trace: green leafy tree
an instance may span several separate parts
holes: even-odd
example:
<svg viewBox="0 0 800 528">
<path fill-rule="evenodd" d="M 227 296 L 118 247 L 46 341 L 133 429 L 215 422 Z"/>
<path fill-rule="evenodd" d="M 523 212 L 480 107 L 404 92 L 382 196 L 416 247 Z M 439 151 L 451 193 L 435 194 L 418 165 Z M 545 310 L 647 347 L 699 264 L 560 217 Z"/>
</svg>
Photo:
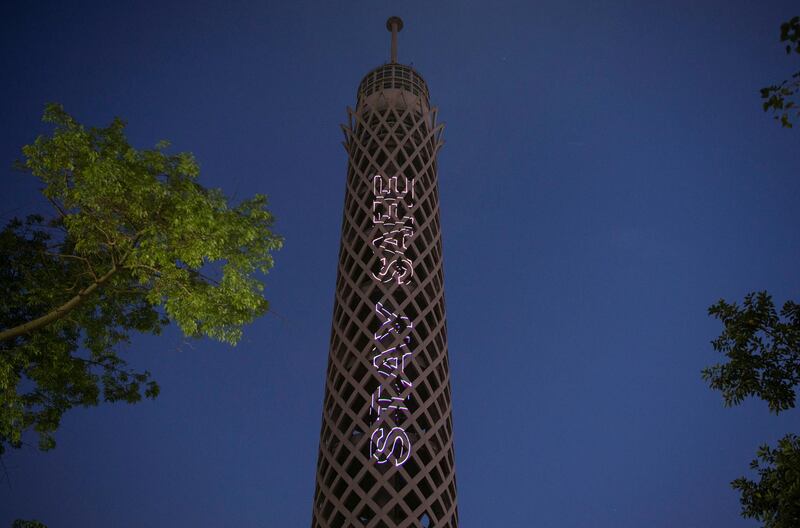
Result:
<svg viewBox="0 0 800 528">
<path fill-rule="evenodd" d="M 779 317 L 771 297 L 766 291 L 746 295 L 742 307 L 722 300 L 709 308 L 709 315 L 719 319 L 724 327 L 722 334 L 712 342 L 713 348 L 727 357 L 729 362 L 704 369 L 702 375 L 712 388 L 721 391 L 727 406 L 739 404 L 747 397 L 755 396 L 767 402 L 771 411 L 776 413 L 795 407 L 795 387 L 800 381 L 800 305 L 790 301 L 784 304 Z"/>
<path fill-rule="evenodd" d="M 715 350 L 724 354 L 728 361 L 703 369 L 702 376 L 712 388 L 721 391 L 726 405 L 737 405 L 750 396 L 764 400 L 775 414 L 794 408 L 796 401 L 796 390 L 800 380 L 800 305 L 792 301 L 786 301 L 779 314 L 770 295 L 765 291 L 746 295 L 742 306 L 721 300 L 709 308 L 709 314 L 723 322 L 723 333 L 711 343 Z M 779 440 L 777 449 L 762 444 L 750 466 L 759 476 L 758 482 L 742 477 L 731 482 L 732 487 L 739 492 L 743 516 L 762 521 L 764 528 L 800 528 L 800 442 L 795 434 L 789 434 Z M 782 126 L 791 128 L 790 113 L 799 107 L 792 98 L 800 92 L 800 72 L 796 72 L 791 80 L 761 89 L 764 111 L 773 109 Z M 780 26 L 780 40 L 786 43 L 786 53 L 800 53 L 800 16 L 795 16 Z"/>
<path fill-rule="evenodd" d="M 795 528 L 800 526 L 800 437 L 790 434 L 779 440 L 777 450 L 764 445 L 758 450 L 757 458 L 752 461 L 750 467 L 758 472 L 760 479 L 757 483 L 743 477 L 733 481 L 732 486 L 741 492 L 741 500 L 743 508 L 743 516 L 763 521 L 765 526 L 771 528 Z"/>
<path fill-rule="evenodd" d="M 793 111 L 796 116 L 800 116 L 800 107 L 795 99 L 800 89 L 800 70 L 792 75 L 790 79 L 784 80 L 780 84 L 768 86 L 761 89 L 762 104 L 764 111 L 772 110 L 775 114 L 774 119 L 779 120 L 783 127 L 792 128 L 790 116 Z M 780 26 L 780 40 L 787 43 L 785 49 L 787 54 L 796 53 L 800 54 L 800 16 L 795 16 Z"/>
<path fill-rule="evenodd" d="M 118 354 L 119 345 L 128 343 L 133 332 L 156 334 L 172 320 L 189 337 L 207 336 L 233 345 L 240 339 L 243 326 L 266 312 L 268 305 L 258 273 L 266 273 L 273 265 L 272 252 L 280 248 L 283 240 L 271 231 L 273 218 L 266 208 L 266 198 L 259 194 L 232 207 L 220 190 L 203 188 L 197 181 L 199 167 L 190 153 L 167 154 L 165 141 L 150 150 L 135 150 L 126 141 L 123 121 L 116 119 L 106 128 L 84 128 L 59 106 L 54 104 L 46 107 L 43 120 L 53 125 L 52 133 L 23 148 L 24 159 L 19 166 L 40 181 L 42 193 L 53 208 L 53 216 L 30 215 L 25 221 L 12 220 L 0 234 L 0 453 L 9 446 L 20 447 L 25 430 L 38 432 L 40 450 L 55 447 L 54 434 L 65 411 L 76 406 L 93 406 L 102 401 L 135 403 L 143 397 L 155 398 L 160 390 L 147 371 L 135 373 Z"/>
<path fill-rule="evenodd" d="M 796 388 L 800 380 L 800 305 L 788 300 L 778 313 L 770 295 L 763 291 L 746 295 L 742 306 L 722 300 L 709 308 L 709 314 L 723 322 L 723 333 L 711 343 L 715 350 L 724 354 L 729 361 L 703 369 L 702 375 L 712 388 L 722 391 L 726 405 L 737 405 L 748 397 L 757 397 L 767 402 L 770 410 L 776 414 L 795 407 L 796 399 Z M 797 528 L 800 524 L 800 439 L 791 433 L 779 441 L 777 450 L 763 444 L 749 467 L 758 472 L 759 482 L 742 477 L 731 482 L 733 488 L 739 491 L 743 517 L 764 521 L 764 528 Z"/>
</svg>

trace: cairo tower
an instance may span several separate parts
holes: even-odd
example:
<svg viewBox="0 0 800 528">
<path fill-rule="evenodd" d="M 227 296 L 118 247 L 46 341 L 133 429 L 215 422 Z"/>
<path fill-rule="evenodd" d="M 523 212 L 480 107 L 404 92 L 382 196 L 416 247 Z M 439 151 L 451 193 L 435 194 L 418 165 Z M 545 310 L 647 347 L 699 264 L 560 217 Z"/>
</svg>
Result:
<svg viewBox="0 0 800 528">
<path fill-rule="evenodd" d="M 391 61 L 367 73 L 358 87 L 355 110 L 348 108 L 348 124 L 343 127 L 348 161 L 344 207 L 312 519 L 312 528 L 457 528 L 458 521 L 443 276 L 436 156 L 442 142 L 442 124 L 437 124 L 437 109 L 430 106 L 428 85 L 416 70 L 397 62 L 397 35 L 404 25 L 401 19 L 392 16 L 386 23 L 391 35 Z"/>
</svg>

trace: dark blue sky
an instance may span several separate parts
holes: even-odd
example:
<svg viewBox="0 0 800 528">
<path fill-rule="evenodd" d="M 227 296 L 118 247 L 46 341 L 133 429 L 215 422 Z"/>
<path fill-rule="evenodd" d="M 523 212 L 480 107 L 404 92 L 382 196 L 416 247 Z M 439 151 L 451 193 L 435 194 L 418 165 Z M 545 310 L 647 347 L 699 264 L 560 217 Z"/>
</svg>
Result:
<svg viewBox="0 0 800 528">
<path fill-rule="evenodd" d="M 421 71 L 447 125 L 439 169 L 460 515 L 463 527 L 612 528 L 743 528 L 757 525 L 739 518 L 738 496 L 727 483 L 745 473 L 758 445 L 797 430 L 798 411 L 774 417 L 761 401 L 728 410 L 700 378 L 700 369 L 720 359 L 709 344 L 721 329 L 705 312 L 718 298 L 739 299 L 748 291 L 767 288 L 779 302 L 800 297 L 798 203 L 800 196 L 800 130 L 784 130 L 761 110 L 758 90 L 800 69 L 778 42 L 778 25 L 799 11 L 797 2 L 393 1 L 340 2 L 15 2 L 0 6 L 0 215 L 6 219 L 42 207 L 35 180 L 9 169 L 21 146 L 46 130 L 39 121 L 45 102 L 58 101 L 85 124 L 106 125 L 115 114 L 129 120 L 129 140 L 140 149 L 169 138 L 177 151 L 193 151 L 202 166 L 201 182 L 239 198 L 266 192 L 286 242 L 266 283 L 274 312 L 251 325 L 235 349 L 209 341 L 186 341 L 173 329 L 160 338 L 138 337 L 123 353 L 136 368 L 151 370 L 163 389 L 157 401 L 76 410 L 66 415 L 53 452 L 25 449 L 3 457 L 11 483 L 0 482 L 0 527 L 17 517 L 41 519 L 53 527 L 303 527 L 310 521 L 346 168 L 340 125 L 363 74 L 388 59 L 387 16 L 404 17 L 398 57 Z"/>
</svg>

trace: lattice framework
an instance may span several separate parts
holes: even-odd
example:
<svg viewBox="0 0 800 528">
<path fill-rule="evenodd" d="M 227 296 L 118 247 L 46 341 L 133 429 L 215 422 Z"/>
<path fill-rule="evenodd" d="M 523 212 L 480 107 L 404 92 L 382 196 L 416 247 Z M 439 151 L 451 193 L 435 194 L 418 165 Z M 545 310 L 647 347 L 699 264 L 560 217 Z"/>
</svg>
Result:
<svg viewBox="0 0 800 528">
<path fill-rule="evenodd" d="M 348 108 L 349 124 L 343 127 L 348 158 L 348 171 L 331 336 L 312 523 L 312 528 L 396 528 L 415 527 L 458 528 L 452 431 L 451 404 L 443 280 L 436 155 L 442 144 L 442 125 L 436 122 L 437 110 L 429 107 L 425 82 L 408 67 L 392 63 L 369 73 L 362 84 L 356 111 Z M 374 308 L 378 302 L 388 303 L 393 311 L 415 321 L 411 336 L 412 359 L 404 368 L 413 385 L 407 413 L 396 412 L 388 418 L 394 425 L 403 426 L 412 442 L 411 455 L 403 465 L 379 464 L 370 457 L 369 440 L 376 426 L 370 403 L 376 387 L 387 382 L 375 374 L 372 361 L 377 329 L 382 323 Z M 373 178 L 377 175 L 404 178 L 414 182 L 413 231 L 405 253 L 414 265 L 411 283 L 382 283 L 370 275 L 381 267 L 373 243 L 381 233 L 373 218 Z M 402 88 L 409 76 L 413 82 L 414 92 Z M 383 78 L 395 77 L 394 85 Z"/>
</svg>

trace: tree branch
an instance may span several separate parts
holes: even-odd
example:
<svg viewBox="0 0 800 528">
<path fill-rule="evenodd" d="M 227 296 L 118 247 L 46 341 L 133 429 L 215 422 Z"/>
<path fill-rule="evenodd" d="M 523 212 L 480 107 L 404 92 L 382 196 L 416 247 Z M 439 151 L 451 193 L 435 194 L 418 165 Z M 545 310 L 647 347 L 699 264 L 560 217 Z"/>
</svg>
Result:
<svg viewBox="0 0 800 528">
<path fill-rule="evenodd" d="M 109 280 L 112 276 L 118 272 L 119 268 L 114 266 L 105 274 L 98 278 L 91 284 L 82 290 L 76 295 L 68 301 L 45 315 L 28 322 L 0 332 L 0 342 L 12 339 L 43 327 L 63 317 L 78 306 L 89 296 L 96 290 Z"/>
</svg>

